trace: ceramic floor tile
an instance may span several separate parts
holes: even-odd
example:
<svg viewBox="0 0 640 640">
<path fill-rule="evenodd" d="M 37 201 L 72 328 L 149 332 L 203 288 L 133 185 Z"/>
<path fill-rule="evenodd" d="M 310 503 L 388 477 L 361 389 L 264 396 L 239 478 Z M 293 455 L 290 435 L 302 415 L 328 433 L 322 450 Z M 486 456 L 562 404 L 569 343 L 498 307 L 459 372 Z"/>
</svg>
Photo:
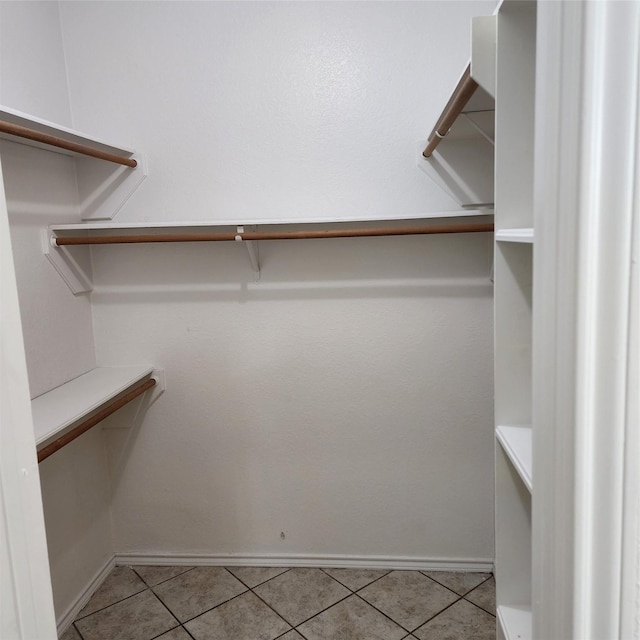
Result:
<svg viewBox="0 0 640 640">
<path fill-rule="evenodd" d="M 147 590 L 75 622 L 84 640 L 149 640 L 177 626 L 179 624 L 151 591 Z"/>
<path fill-rule="evenodd" d="M 153 588 L 155 593 L 181 622 L 191 619 L 247 590 L 245 586 L 225 569 L 220 567 L 197 567 Z"/>
<path fill-rule="evenodd" d="M 60 636 L 59 640 L 82 640 L 80 635 L 72 624 L 62 636 Z"/>
<path fill-rule="evenodd" d="M 291 630 L 276 640 L 306 640 L 295 630 Z"/>
<path fill-rule="evenodd" d="M 282 567 L 227 567 L 228 570 L 236 577 L 249 587 L 252 588 L 266 581 L 283 573 L 289 569 Z"/>
<path fill-rule="evenodd" d="M 454 593 L 417 571 L 393 571 L 387 575 L 359 591 L 359 595 L 406 629 L 412 631 L 451 604 L 458 598 Z"/>
<path fill-rule="evenodd" d="M 494 640 L 496 636 L 496 618 L 487 612 L 464 600 L 460 600 L 453 605 L 412 633 L 420 640 Z"/>
<path fill-rule="evenodd" d="M 324 571 L 340 582 L 345 586 L 355 592 L 360 589 L 390 572 L 386 570 L 349 569 L 325 569 Z"/>
<path fill-rule="evenodd" d="M 295 626 L 349 595 L 350 591 L 319 569 L 295 568 L 257 587 L 254 591 L 289 623 Z"/>
<path fill-rule="evenodd" d="M 158 637 L 154 640 L 192 640 L 191 636 L 181 627 L 178 627 Z"/>
<path fill-rule="evenodd" d="M 442 584 L 460 595 L 464 595 L 491 577 L 491 573 L 459 572 L 431 571 L 422 571 L 422 573 Z"/>
<path fill-rule="evenodd" d="M 115 567 L 103 583 L 93 595 L 86 606 L 82 609 L 77 618 L 81 618 L 86 616 L 111 605 L 130 596 L 145 590 L 147 587 L 143 581 L 128 567 Z"/>
<path fill-rule="evenodd" d="M 131 567 L 144 581 L 147 585 L 152 587 L 192 569 L 194 567 L 182 566 L 141 566 L 137 565 Z"/>
<path fill-rule="evenodd" d="M 280 636 L 292 627 L 288 624 L 255 595 L 248 592 L 186 623 L 185 627 L 196 640 L 220 640 L 224 639 L 261 640 L 272 640 Z"/>
<path fill-rule="evenodd" d="M 405 637 L 407 632 L 357 596 L 353 595 L 306 622 L 299 627 L 300 631 L 307 640 L 399 640 Z"/>
<path fill-rule="evenodd" d="M 492 578 L 483 583 L 465 596 L 466 599 L 481 607 L 490 613 L 494 615 L 496 614 L 496 605 L 495 580 L 492 576 Z"/>
</svg>

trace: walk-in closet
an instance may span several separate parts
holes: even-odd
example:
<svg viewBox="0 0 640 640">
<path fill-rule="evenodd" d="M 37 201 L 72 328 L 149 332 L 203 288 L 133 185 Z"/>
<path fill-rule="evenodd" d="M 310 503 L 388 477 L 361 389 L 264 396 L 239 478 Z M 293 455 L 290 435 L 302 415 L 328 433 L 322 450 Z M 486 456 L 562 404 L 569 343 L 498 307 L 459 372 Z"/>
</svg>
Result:
<svg viewBox="0 0 640 640">
<path fill-rule="evenodd" d="M 1 486 L 2 640 L 321 640 L 384 639 L 574 640 L 639 638 L 640 504 L 638 413 L 638 177 L 640 173 L 640 1 L 452 0 L 421 2 L 1 1 L 0 6 L 0 184 L 2 367 Z"/>
</svg>

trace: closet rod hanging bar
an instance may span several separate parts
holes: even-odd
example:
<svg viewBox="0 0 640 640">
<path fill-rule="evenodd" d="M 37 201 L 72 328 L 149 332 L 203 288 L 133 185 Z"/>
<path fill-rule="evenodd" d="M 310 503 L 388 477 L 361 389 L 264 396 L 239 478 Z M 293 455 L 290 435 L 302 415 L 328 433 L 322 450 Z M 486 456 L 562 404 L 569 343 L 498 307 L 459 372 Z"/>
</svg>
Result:
<svg viewBox="0 0 640 640">
<path fill-rule="evenodd" d="M 427 146 L 422 153 L 425 158 L 429 158 L 440 142 L 446 135 L 456 119 L 460 114 L 478 87 L 478 83 L 471 78 L 471 72 L 470 65 L 468 65 L 436 124 L 429 136 Z"/>
<path fill-rule="evenodd" d="M 248 241 L 271 240 L 337 238 L 440 234 L 463 233 L 494 232 L 494 223 L 468 223 L 457 225 L 434 225 L 426 227 L 404 227 L 357 229 L 340 229 L 301 231 L 285 231 L 229 233 L 173 234 L 157 234 L 96 236 L 92 237 L 80 236 L 68 236 L 54 237 L 53 240 L 57 246 L 74 245 L 129 244 L 142 243 L 197 242 L 231 241 L 244 240 Z"/>
<path fill-rule="evenodd" d="M 107 405 L 97 413 L 81 423 L 70 431 L 37 452 L 38 464 L 63 447 L 71 442 L 116 411 L 142 394 L 156 385 L 155 377 L 150 379 L 131 390 L 125 395 L 119 399 Z"/>
<path fill-rule="evenodd" d="M 0 121 L 0 132 L 56 147 L 80 154 L 115 163 L 134 168 L 138 165 L 136 159 L 122 157 L 114 154 L 102 151 L 48 134 L 11 123 Z"/>
</svg>

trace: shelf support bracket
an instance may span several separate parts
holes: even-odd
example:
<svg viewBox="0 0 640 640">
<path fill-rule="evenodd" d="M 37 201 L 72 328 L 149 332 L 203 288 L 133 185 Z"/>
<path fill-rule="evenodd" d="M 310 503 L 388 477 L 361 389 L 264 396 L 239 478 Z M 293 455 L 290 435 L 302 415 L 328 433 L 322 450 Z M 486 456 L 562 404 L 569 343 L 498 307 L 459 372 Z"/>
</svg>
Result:
<svg viewBox="0 0 640 640">
<path fill-rule="evenodd" d="M 91 265 L 88 253 L 85 260 L 86 266 L 83 266 L 66 246 L 58 246 L 56 243 L 56 233 L 47 228 L 43 228 L 41 238 L 43 253 L 67 285 L 74 295 L 93 291 Z"/>
<path fill-rule="evenodd" d="M 235 240 L 239 242 L 243 242 L 247 249 L 249 258 L 256 281 L 260 279 L 260 271 L 259 254 L 258 241 L 244 240 L 242 235 L 245 231 L 244 226 L 237 226 Z"/>
</svg>

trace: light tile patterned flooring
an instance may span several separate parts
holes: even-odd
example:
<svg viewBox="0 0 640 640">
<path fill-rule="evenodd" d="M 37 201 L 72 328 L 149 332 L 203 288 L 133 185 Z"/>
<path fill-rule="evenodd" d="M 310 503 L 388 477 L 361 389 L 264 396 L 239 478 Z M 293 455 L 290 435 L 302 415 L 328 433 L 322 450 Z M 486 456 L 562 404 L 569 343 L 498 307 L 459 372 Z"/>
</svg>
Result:
<svg viewBox="0 0 640 640">
<path fill-rule="evenodd" d="M 403 640 L 493 640 L 495 636 L 495 584 L 491 574 L 418 571 L 387 571 L 352 569 L 313 569 L 307 568 L 134 566 L 115 568 L 60 640 Z"/>
</svg>

